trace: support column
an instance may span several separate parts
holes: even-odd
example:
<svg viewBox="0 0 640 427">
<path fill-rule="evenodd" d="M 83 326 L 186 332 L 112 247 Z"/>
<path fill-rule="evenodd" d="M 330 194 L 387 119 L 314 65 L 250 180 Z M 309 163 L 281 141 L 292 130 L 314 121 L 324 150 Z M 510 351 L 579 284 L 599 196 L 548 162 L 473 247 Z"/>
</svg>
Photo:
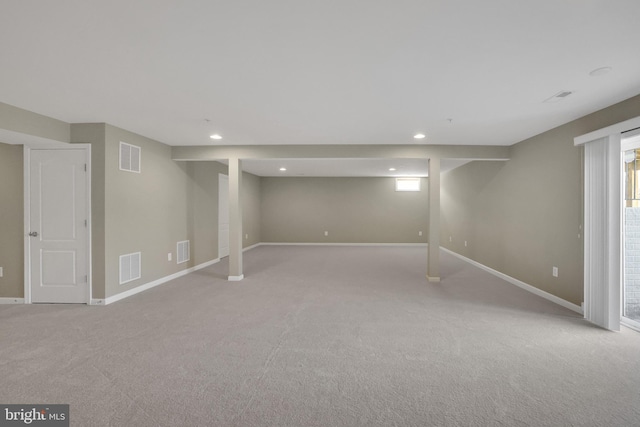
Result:
<svg viewBox="0 0 640 427">
<path fill-rule="evenodd" d="M 228 281 L 239 281 L 244 278 L 243 273 L 242 222 L 242 200 L 241 196 L 242 180 L 242 161 L 238 158 L 229 158 L 228 172 L 229 180 L 229 272 Z"/>
<path fill-rule="evenodd" d="M 428 186 L 429 190 L 429 233 L 428 244 L 427 277 L 429 282 L 440 282 L 440 250 L 439 246 L 440 228 L 440 158 L 430 158 L 428 161 L 428 176 L 429 182 Z"/>
</svg>

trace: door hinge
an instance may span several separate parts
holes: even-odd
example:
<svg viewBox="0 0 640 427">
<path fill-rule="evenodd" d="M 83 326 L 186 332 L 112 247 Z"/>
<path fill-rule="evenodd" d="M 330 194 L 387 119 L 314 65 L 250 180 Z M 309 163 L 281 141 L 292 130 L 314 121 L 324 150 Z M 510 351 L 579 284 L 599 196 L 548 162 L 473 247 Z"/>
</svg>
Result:
<svg viewBox="0 0 640 427">
<path fill-rule="evenodd" d="M 88 283 L 88 275 L 85 275 L 85 283 Z"/>
<path fill-rule="evenodd" d="M 84 164 L 84 171 L 87 172 L 87 164 Z"/>
<path fill-rule="evenodd" d="M 84 223 L 85 229 L 87 227 L 88 223 L 86 219 L 85 218 Z"/>
</svg>

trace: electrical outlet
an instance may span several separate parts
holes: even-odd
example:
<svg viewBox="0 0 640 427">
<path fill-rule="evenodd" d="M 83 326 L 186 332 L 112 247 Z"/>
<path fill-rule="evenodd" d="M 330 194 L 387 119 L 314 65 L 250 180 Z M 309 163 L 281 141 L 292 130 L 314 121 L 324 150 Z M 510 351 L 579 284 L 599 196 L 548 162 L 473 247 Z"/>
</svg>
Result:
<svg viewBox="0 0 640 427">
<path fill-rule="evenodd" d="M 552 273 L 553 277 L 558 277 L 558 267 L 554 266 L 552 268 Z"/>
<path fill-rule="evenodd" d="M 467 247 L 468 245 L 466 239 L 464 242 L 464 246 Z"/>
<path fill-rule="evenodd" d="M 324 231 L 324 236 L 328 236 L 328 231 Z"/>
<path fill-rule="evenodd" d="M 449 242 L 452 242 L 452 236 L 449 236 Z"/>
<path fill-rule="evenodd" d="M 3 277 L 3 267 L 0 267 L 0 277 Z"/>
<path fill-rule="evenodd" d="M 419 231 L 418 234 L 418 236 L 422 236 L 422 231 Z"/>
<path fill-rule="evenodd" d="M 169 252 L 167 257 L 168 261 L 172 261 L 172 254 L 173 253 Z"/>
<path fill-rule="evenodd" d="M 245 234 L 245 239 L 248 239 L 249 235 L 247 234 Z"/>
</svg>

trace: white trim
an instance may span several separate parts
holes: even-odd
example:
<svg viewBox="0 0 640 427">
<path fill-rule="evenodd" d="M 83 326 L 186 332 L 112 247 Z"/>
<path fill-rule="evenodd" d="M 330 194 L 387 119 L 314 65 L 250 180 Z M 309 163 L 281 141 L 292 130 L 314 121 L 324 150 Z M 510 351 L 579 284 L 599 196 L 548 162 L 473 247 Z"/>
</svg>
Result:
<svg viewBox="0 0 640 427">
<path fill-rule="evenodd" d="M 23 298 L 17 298 L 4 297 L 0 298 L 0 305 L 13 304 L 25 304 L 25 299 Z"/>
<path fill-rule="evenodd" d="M 73 146 L 79 146 L 86 149 L 87 179 L 87 264 L 88 289 L 87 300 L 87 304 L 90 304 L 92 300 L 92 159 L 91 144 L 75 144 L 74 142 Z"/>
<path fill-rule="evenodd" d="M 301 243 L 293 242 L 262 242 L 252 246 L 272 245 L 293 246 L 412 246 L 427 247 L 429 243 L 317 243 L 299 242 Z"/>
<path fill-rule="evenodd" d="M 437 283 L 441 281 L 441 278 L 439 277 L 433 277 L 426 275 L 428 281 L 433 283 Z"/>
<path fill-rule="evenodd" d="M 625 317 L 621 317 L 621 319 L 620 323 L 624 326 L 635 331 L 636 331 L 640 332 L 640 322 L 635 321 L 631 319 Z"/>
<path fill-rule="evenodd" d="M 640 127 L 640 116 L 634 118 L 603 128 L 597 130 L 574 138 L 574 145 L 580 145 L 599 139 L 607 137 L 613 134 L 619 134 L 626 131 Z"/>
<path fill-rule="evenodd" d="M 243 248 L 243 252 L 253 249 L 261 245 L 261 243 L 256 243 L 256 244 Z"/>
<path fill-rule="evenodd" d="M 535 287 L 519 280 L 500 272 L 471 259 L 467 258 L 444 247 L 440 247 L 440 249 L 465 261 L 490 273 L 508 282 L 534 294 L 555 303 L 571 310 L 582 315 L 582 308 L 579 306 Z"/>
<path fill-rule="evenodd" d="M 23 267 L 24 273 L 24 296 L 25 304 L 31 304 L 31 265 L 29 231 L 31 214 L 30 213 L 30 163 L 31 151 L 29 147 L 25 145 L 23 148 L 23 184 L 24 188 L 23 193 L 23 207 L 24 211 L 23 216 L 23 229 L 24 241 L 23 245 L 24 255 L 24 263 Z"/>
<path fill-rule="evenodd" d="M 633 149 L 638 149 L 640 144 L 640 129 L 638 129 L 627 133 L 621 134 L 621 151 L 627 151 Z"/>
<path fill-rule="evenodd" d="M 221 260 L 217 257 L 216 259 L 203 263 L 191 268 L 183 270 L 148 283 L 139 286 L 124 292 L 119 293 L 110 297 L 103 299 L 95 299 L 90 303 L 93 305 L 107 305 L 147 290 L 186 275 L 214 264 Z"/>
<path fill-rule="evenodd" d="M 242 275 L 236 276 L 228 276 L 228 281 L 239 281 L 243 280 L 244 276 L 243 273 Z"/>
</svg>

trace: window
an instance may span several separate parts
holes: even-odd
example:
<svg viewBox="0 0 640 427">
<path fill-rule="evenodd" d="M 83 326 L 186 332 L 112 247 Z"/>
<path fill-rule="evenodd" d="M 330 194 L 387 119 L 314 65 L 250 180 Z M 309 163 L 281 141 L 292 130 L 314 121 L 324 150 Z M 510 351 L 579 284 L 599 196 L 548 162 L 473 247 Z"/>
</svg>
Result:
<svg viewBox="0 0 640 427">
<path fill-rule="evenodd" d="M 396 178 L 396 191 L 413 191 L 415 192 L 420 191 L 420 178 Z"/>
</svg>

